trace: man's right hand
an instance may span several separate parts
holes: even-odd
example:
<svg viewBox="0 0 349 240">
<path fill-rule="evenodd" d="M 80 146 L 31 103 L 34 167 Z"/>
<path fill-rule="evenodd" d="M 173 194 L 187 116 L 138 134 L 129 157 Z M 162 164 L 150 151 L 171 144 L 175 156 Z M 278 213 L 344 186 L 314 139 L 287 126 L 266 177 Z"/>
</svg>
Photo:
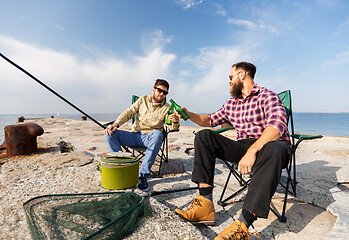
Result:
<svg viewBox="0 0 349 240">
<path fill-rule="evenodd" d="M 185 108 L 187 107 L 182 106 L 182 109 L 186 111 L 187 112 L 189 111 Z"/>
<path fill-rule="evenodd" d="M 104 133 L 108 135 L 112 135 L 113 132 L 119 127 L 117 123 L 113 123 L 113 124 L 108 125 L 104 132 Z"/>
<path fill-rule="evenodd" d="M 189 111 L 188 112 L 187 108 L 186 108 L 182 106 L 182 109 L 185 110 L 190 117 L 189 120 L 190 120 L 195 123 L 199 125 L 199 126 L 206 127 L 210 127 L 210 124 L 209 115 L 205 114 L 200 115 Z"/>
</svg>

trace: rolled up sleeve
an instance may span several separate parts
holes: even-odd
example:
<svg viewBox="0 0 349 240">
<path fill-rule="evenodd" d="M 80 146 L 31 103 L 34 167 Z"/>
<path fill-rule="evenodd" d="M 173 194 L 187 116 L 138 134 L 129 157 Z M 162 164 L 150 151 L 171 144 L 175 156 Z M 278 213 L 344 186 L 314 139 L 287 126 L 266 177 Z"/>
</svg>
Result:
<svg viewBox="0 0 349 240">
<path fill-rule="evenodd" d="M 210 122 L 210 126 L 213 127 L 217 126 L 229 121 L 226 115 L 225 109 L 225 105 L 227 104 L 224 104 L 219 110 L 211 114 L 208 114 Z"/>
<path fill-rule="evenodd" d="M 265 101 L 265 113 L 266 119 L 267 121 L 266 126 L 271 126 L 275 128 L 279 131 L 281 137 L 287 130 L 287 117 L 285 109 L 281 101 L 277 95 L 270 95 Z"/>
</svg>

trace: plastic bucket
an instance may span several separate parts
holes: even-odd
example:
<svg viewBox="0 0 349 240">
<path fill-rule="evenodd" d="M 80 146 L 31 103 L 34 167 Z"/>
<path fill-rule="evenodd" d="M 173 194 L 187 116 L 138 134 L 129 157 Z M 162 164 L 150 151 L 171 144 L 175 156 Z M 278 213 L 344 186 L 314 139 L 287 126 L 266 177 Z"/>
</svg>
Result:
<svg viewBox="0 0 349 240">
<path fill-rule="evenodd" d="M 139 165 L 139 160 L 134 158 L 130 162 L 130 159 L 126 159 L 116 158 L 112 158 L 115 160 L 115 164 L 110 158 L 102 158 L 99 164 L 99 167 L 101 175 L 102 187 L 106 189 L 112 189 L 110 190 L 120 189 L 124 189 L 134 187 L 138 183 Z"/>
</svg>

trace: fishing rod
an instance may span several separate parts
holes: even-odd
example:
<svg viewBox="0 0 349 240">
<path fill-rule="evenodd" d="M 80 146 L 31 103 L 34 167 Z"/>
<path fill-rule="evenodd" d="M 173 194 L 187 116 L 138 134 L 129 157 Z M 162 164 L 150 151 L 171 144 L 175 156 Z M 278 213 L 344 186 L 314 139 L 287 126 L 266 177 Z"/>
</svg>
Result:
<svg viewBox="0 0 349 240">
<path fill-rule="evenodd" d="M 70 102 L 66 99 L 60 95 L 52 89 L 46 85 L 38 79 L 32 75 L 24 69 L 9 59 L 1 53 L 0 52 L 0 56 L 17 68 L 29 76 L 37 82 L 43 86 L 51 92 L 67 103 L 74 108 L 89 118 L 94 122 L 101 127 L 105 129 L 106 127 L 104 126 L 93 118 L 77 107 Z M 198 189 L 198 187 L 188 187 L 190 188 L 175 189 L 159 191 L 155 191 L 148 193 L 144 194 L 144 196 L 154 196 L 162 194 L 178 192 L 190 190 Z"/>
<path fill-rule="evenodd" d="M 9 59 L 1 53 L 0 52 L 0 56 L 14 66 L 26 74 L 37 82 L 44 87 L 57 96 L 71 106 L 89 118 L 94 122 L 101 127 L 105 129 L 106 127 L 104 126 L 93 118 L 80 109 L 63 97 L 56 92 L 38 79 L 32 75 L 24 69 Z M 142 194 L 142 195 L 145 199 L 145 197 L 155 196 L 163 194 L 173 193 L 185 191 L 198 189 L 198 187 L 189 187 L 187 188 L 173 189 L 158 191 L 154 191 L 147 193 Z"/>
<path fill-rule="evenodd" d="M 1 53 L 0 52 L 0 56 L 8 62 L 26 74 L 41 85 L 47 89 L 61 99 L 71 106 L 84 115 L 90 119 L 95 123 L 104 129 L 107 128 L 90 116 L 73 104 L 63 97 L 56 92 L 41 81 L 35 77 L 27 71 L 12 61 Z"/>
</svg>

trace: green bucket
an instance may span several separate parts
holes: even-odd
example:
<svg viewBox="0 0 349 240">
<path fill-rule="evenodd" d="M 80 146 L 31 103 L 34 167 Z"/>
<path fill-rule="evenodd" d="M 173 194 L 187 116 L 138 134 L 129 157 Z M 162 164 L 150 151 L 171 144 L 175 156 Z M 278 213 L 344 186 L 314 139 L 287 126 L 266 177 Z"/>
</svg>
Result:
<svg viewBox="0 0 349 240">
<path fill-rule="evenodd" d="M 124 189 L 134 187 L 138 183 L 139 167 L 139 159 L 132 157 L 102 157 L 99 163 L 99 167 L 101 175 L 102 187 L 106 189 L 114 190 L 119 189 Z"/>
</svg>

